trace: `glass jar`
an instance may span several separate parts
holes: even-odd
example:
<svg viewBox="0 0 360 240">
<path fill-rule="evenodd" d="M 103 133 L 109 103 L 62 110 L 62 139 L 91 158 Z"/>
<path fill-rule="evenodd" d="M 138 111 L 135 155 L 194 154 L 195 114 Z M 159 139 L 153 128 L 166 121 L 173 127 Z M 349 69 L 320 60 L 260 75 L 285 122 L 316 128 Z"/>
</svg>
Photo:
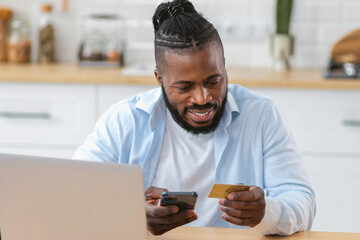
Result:
<svg viewBox="0 0 360 240">
<path fill-rule="evenodd" d="M 81 26 L 82 34 L 78 55 L 79 63 L 80 65 L 95 66 L 113 66 L 115 67 L 123 64 L 123 27 L 120 18 L 116 15 L 106 15 L 93 14 L 82 19 Z"/>
<path fill-rule="evenodd" d="M 31 56 L 31 47 L 30 30 L 29 26 L 27 22 L 23 21 L 15 20 L 17 21 L 12 21 L 10 30 L 10 34 L 8 40 L 7 49 L 8 47 L 8 60 L 13 63 L 25 63 L 30 62 Z"/>
<path fill-rule="evenodd" d="M 48 4 L 43 4 L 41 10 L 41 14 L 39 20 L 39 25 L 38 48 L 38 61 L 41 63 L 47 63 L 54 62 L 55 60 L 55 33 L 53 21 L 52 10 L 52 5 Z"/>
<path fill-rule="evenodd" d="M 0 8 L 0 61 L 6 61 L 7 59 L 7 43 L 8 27 L 8 23 L 10 19 L 12 14 L 12 10 L 5 8 Z"/>
<path fill-rule="evenodd" d="M 105 52 L 106 48 L 107 40 L 105 36 L 102 32 L 97 30 L 93 30 L 87 34 L 80 48 L 80 52 L 79 55 L 80 61 L 88 61 L 92 62 L 99 61 L 106 61 L 106 57 Z"/>
</svg>

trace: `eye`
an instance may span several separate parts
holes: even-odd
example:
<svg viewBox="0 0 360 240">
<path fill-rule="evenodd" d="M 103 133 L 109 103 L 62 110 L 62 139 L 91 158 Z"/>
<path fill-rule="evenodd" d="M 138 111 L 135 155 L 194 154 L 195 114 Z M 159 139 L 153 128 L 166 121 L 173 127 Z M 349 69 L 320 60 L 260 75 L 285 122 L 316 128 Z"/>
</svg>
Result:
<svg viewBox="0 0 360 240">
<path fill-rule="evenodd" d="M 192 88 L 194 84 L 191 83 L 187 84 L 183 83 L 185 84 L 179 84 L 175 87 L 179 90 L 182 91 L 187 91 L 191 89 Z"/>
<path fill-rule="evenodd" d="M 209 80 L 208 83 L 209 86 L 214 86 L 218 85 L 221 81 L 221 79 L 220 78 L 216 78 L 216 79 Z"/>
<path fill-rule="evenodd" d="M 180 89 L 178 90 L 185 91 L 190 89 L 190 86 L 180 86 L 176 88 Z"/>
</svg>

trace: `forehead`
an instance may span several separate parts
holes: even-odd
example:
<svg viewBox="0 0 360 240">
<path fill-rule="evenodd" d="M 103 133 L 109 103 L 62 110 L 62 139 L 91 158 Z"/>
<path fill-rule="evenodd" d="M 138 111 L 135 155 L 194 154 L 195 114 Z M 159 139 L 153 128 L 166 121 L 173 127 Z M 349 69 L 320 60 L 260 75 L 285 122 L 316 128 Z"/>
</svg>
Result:
<svg viewBox="0 0 360 240">
<path fill-rule="evenodd" d="M 224 74 L 225 72 L 224 60 L 223 51 L 221 47 L 217 44 L 211 44 L 203 48 L 197 48 L 191 49 L 181 53 L 174 51 L 166 51 L 165 54 L 166 69 L 164 73 L 167 77 L 168 80 L 173 79 L 177 79 L 182 78 L 182 80 L 190 80 L 200 78 L 205 78 L 215 73 Z"/>
</svg>

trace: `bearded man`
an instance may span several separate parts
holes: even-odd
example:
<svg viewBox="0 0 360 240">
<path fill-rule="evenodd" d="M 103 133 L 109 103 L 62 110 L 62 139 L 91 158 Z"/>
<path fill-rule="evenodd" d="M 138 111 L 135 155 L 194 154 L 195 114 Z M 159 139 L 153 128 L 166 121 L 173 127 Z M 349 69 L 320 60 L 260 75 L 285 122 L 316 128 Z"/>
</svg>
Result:
<svg viewBox="0 0 360 240">
<path fill-rule="evenodd" d="M 288 235 L 298 231 L 310 230 L 315 213 L 315 196 L 293 137 L 277 108 L 271 100 L 237 85 L 228 85 L 223 46 L 218 33 L 212 24 L 200 15 L 188 0 L 177 0 L 158 5 L 153 18 L 156 68 L 154 72 L 159 88 L 142 93 L 113 105 L 109 110 L 97 123 L 95 130 L 78 149 L 73 158 L 79 159 L 140 165 L 143 170 L 146 203 L 147 226 L 151 233 L 158 235 L 182 225 L 216 227 L 250 227 L 265 234 L 277 234 Z M 175 206 L 157 206 L 161 193 L 166 190 L 177 191 L 196 191 L 200 195 L 195 210 L 180 210 Z M 251 186 L 249 190 L 230 193 L 226 199 L 219 200 L 207 198 L 213 183 L 225 183 L 232 184 L 243 183 Z"/>
</svg>

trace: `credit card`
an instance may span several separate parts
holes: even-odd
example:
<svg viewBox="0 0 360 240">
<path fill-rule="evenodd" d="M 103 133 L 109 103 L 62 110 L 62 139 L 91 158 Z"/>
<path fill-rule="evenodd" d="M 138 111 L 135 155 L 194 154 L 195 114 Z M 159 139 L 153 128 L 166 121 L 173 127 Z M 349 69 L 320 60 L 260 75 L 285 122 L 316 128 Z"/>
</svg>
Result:
<svg viewBox="0 0 360 240">
<path fill-rule="evenodd" d="M 211 198 L 226 198 L 229 193 L 239 191 L 245 191 L 250 189 L 250 186 L 245 185 L 241 184 L 236 185 L 226 184 L 214 184 L 210 193 L 208 197 Z"/>
</svg>

